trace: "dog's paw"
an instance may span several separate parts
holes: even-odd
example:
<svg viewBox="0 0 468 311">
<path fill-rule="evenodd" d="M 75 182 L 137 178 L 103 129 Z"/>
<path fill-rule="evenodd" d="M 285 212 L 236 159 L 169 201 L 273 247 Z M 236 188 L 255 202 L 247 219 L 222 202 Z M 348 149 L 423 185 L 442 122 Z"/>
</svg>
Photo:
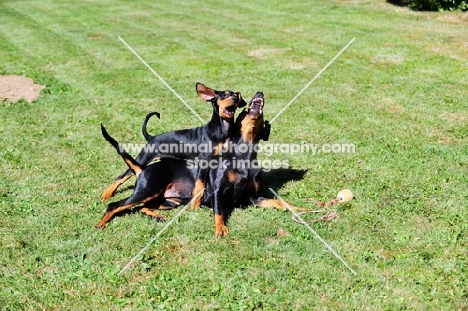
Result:
<svg viewBox="0 0 468 311">
<path fill-rule="evenodd" d="M 257 205 L 264 200 L 266 199 L 262 197 L 258 197 L 256 198 L 250 198 L 251 204 L 253 205 Z"/>
<path fill-rule="evenodd" d="M 215 234 L 217 238 L 227 236 L 229 229 L 224 225 L 217 225 L 215 228 Z"/>
<path fill-rule="evenodd" d="M 112 197 L 112 193 L 110 193 L 106 191 L 106 192 L 101 195 L 101 201 L 105 201 L 111 198 Z"/>
<path fill-rule="evenodd" d="M 152 220 L 159 222 L 166 222 L 167 219 L 165 217 L 161 216 L 150 216 Z"/>
<path fill-rule="evenodd" d="M 201 202 L 197 201 L 192 201 L 190 205 L 190 209 L 193 210 L 198 210 L 201 206 Z"/>
</svg>

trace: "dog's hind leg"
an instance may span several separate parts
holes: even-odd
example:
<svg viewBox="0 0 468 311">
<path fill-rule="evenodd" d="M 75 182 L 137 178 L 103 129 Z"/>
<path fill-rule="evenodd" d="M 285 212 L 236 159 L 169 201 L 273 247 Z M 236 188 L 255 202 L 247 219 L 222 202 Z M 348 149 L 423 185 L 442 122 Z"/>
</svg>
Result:
<svg viewBox="0 0 468 311">
<path fill-rule="evenodd" d="M 174 209 L 178 207 L 182 204 L 182 199 L 178 198 L 166 198 L 166 201 L 157 208 L 160 210 L 169 210 Z"/>
<path fill-rule="evenodd" d="M 96 226 L 96 228 L 101 229 L 105 228 L 106 224 L 118 213 L 127 209 L 129 209 L 139 204 L 145 204 L 151 202 L 160 201 L 159 204 L 165 199 L 162 196 L 163 190 L 157 191 L 152 191 L 155 189 L 151 189 L 151 191 L 144 191 L 148 189 L 146 189 L 137 183 L 133 195 L 125 199 L 115 202 L 109 204 L 105 213 L 100 222 Z"/>
<path fill-rule="evenodd" d="M 142 208 L 141 208 L 140 212 L 146 215 L 159 222 L 165 222 L 166 220 L 166 218 L 160 214 L 160 213 L 153 210 L 152 208 L 148 207 L 144 207 Z"/>
<path fill-rule="evenodd" d="M 259 207 L 268 208 L 272 208 L 272 207 L 277 209 L 280 210 L 286 209 L 286 207 L 284 203 L 280 200 L 272 199 L 268 199 L 260 197 L 255 199 L 251 198 L 251 200 L 252 204 L 257 206 Z M 287 202 L 286 202 L 288 206 L 294 210 L 295 211 L 307 211 L 308 209 L 295 206 Z"/>
<path fill-rule="evenodd" d="M 104 215 L 100 221 L 96 226 L 97 229 L 104 229 L 107 223 L 118 213 L 127 209 L 129 209 L 138 204 L 142 202 L 129 202 L 131 198 L 129 198 L 116 202 L 110 203 Z"/>
<path fill-rule="evenodd" d="M 104 193 L 102 194 L 101 198 L 102 202 L 107 200 L 114 195 L 118 187 L 134 175 L 131 170 L 127 170 L 125 173 L 117 177 L 116 179 Z"/>
<path fill-rule="evenodd" d="M 165 222 L 166 218 L 162 216 L 159 212 L 155 211 L 165 200 L 164 196 L 157 194 L 156 196 L 146 200 L 143 206 L 140 210 L 140 212 L 159 222 Z"/>
</svg>

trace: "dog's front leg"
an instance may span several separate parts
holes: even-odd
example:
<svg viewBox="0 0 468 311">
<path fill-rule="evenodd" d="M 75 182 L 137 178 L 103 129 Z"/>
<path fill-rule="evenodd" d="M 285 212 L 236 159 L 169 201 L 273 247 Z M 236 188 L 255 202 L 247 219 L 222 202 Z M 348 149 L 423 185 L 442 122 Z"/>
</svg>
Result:
<svg viewBox="0 0 468 311">
<path fill-rule="evenodd" d="M 223 210 L 223 193 L 224 192 L 219 189 L 218 189 L 214 191 L 213 196 L 213 207 L 214 213 L 215 229 L 215 233 L 216 237 L 222 237 L 227 235 L 229 230 L 228 229 L 226 225 L 226 216 Z"/>
</svg>

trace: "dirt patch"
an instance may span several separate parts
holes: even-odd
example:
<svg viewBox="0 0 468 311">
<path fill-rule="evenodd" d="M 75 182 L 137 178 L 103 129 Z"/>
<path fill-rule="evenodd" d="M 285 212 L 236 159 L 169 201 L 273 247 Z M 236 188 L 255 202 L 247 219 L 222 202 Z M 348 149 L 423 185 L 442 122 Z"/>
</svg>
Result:
<svg viewBox="0 0 468 311">
<path fill-rule="evenodd" d="M 283 54 L 287 49 L 271 48 L 261 48 L 257 49 L 248 51 L 248 56 L 252 56 L 258 58 L 262 58 L 270 56 L 279 55 Z"/>
<path fill-rule="evenodd" d="M 446 12 L 442 13 L 438 13 L 436 16 L 436 20 L 437 19 L 444 22 L 459 24 L 468 24 L 468 15 L 465 11 L 465 13 L 461 12 Z"/>
<path fill-rule="evenodd" d="M 22 99 L 30 103 L 34 100 L 39 97 L 41 90 L 45 88 L 45 85 L 35 84 L 32 79 L 20 76 L 8 75 L 0 76 L 0 102 L 5 100 L 8 103 L 12 103 L 16 102 L 21 99 Z"/>
</svg>

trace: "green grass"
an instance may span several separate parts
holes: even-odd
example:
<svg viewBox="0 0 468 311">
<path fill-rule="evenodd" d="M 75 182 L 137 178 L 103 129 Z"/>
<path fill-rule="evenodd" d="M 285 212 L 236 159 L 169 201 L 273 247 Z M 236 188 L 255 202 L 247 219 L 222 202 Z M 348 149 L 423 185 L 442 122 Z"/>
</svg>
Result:
<svg viewBox="0 0 468 311">
<path fill-rule="evenodd" d="M 459 24 L 449 13 L 416 13 L 378 1 L 296 1 L 280 2 L 257 0 L 242 4 L 218 1 L 73 1 L 3 1 L 0 5 L 0 74 L 20 74 L 48 86 L 37 102 L 0 105 L 0 309 L 146 310 L 150 309 L 297 310 L 323 309 L 338 310 L 456 310 L 468 308 L 467 155 L 468 120 L 467 29 L 460 14 Z M 331 222 L 313 224 L 314 229 L 358 272 L 355 277 L 302 226 L 295 224 L 287 212 L 250 208 L 233 212 L 228 238 L 215 239 L 210 210 L 188 211 L 121 277 L 116 273 L 164 226 L 136 213 L 114 219 L 104 231 L 93 230 L 107 206 L 98 197 L 125 166 L 99 132 L 101 122 L 118 141 L 143 143 L 139 128 L 146 113 L 159 110 L 163 119 L 150 123 L 150 132 L 156 133 L 201 125 L 182 103 L 117 39 L 121 36 L 206 120 L 212 110 L 195 95 L 194 85 L 198 80 L 213 88 L 238 90 L 248 99 L 261 89 L 266 95 L 266 119 L 271 119 L 354 36 L 356 40 L 272 126 L 271 143 L 355 143 L 356 154 L 275 154 L 268 158 L 290 161 L 291 169 L 304 172 L 301 178 L 269 173 L 264 182 L 296 205 L 314 207 L 304 199 L 331 200 L 343 187 L 352 189 L 357 199 L 339 208 L 339 218 Z M 130 195 L 131 190 L 124 187 L 115 199 Z M 177 211 L 162 212 L 171 218 Z"/>
</svg>

